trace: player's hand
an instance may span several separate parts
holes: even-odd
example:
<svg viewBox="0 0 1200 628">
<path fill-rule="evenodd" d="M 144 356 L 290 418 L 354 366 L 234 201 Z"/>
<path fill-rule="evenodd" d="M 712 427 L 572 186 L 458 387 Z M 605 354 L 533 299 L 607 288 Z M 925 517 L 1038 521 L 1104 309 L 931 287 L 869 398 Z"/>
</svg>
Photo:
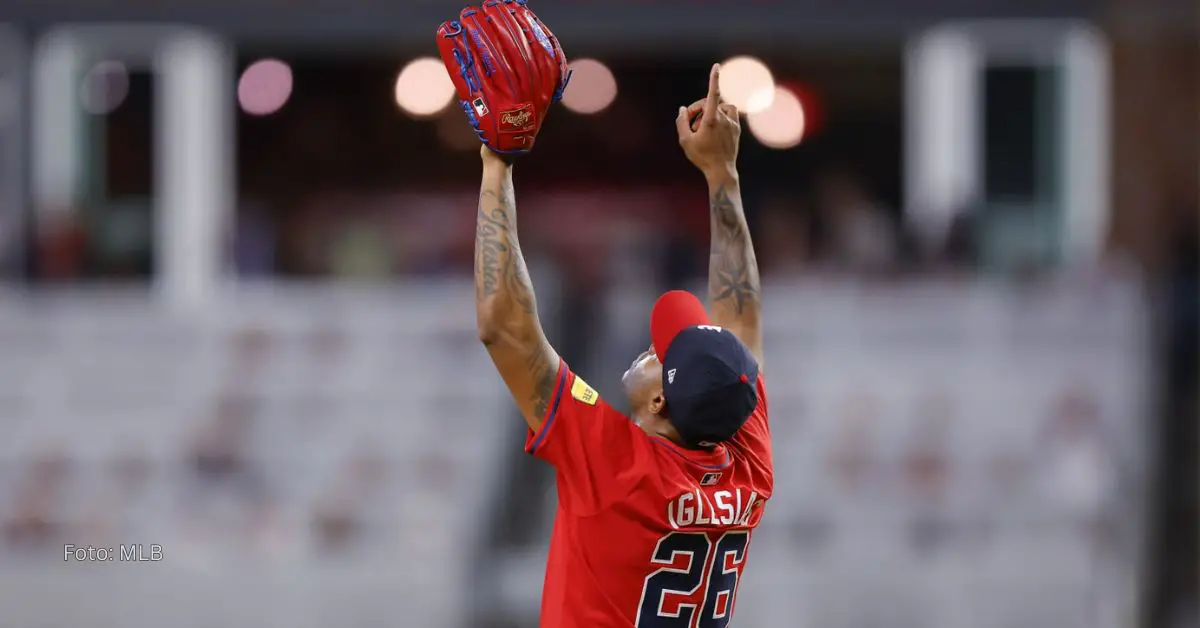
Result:
<svg viewBox="0 0 1200 628">
<path fill-rule="evenodd" d="M 710 180 L 736 173 L 736 163 L 741 130 L 739 113 L 736 107 L 727 103 L 722 103 L 719 85 L 720 67 L 717 63 L 710 72 L 708 95 L 687 108 L 681 107 L 677 115 L 676 123 L 680 144 L 689 160 Z"/>
<path fill-rule="evenodd" d="M 481 145 L 480 154 L 484 169 L 486 170 L 494 168 L 501 169 L 505 168 L 511 165 L 515 159 L 515 155 L 503 155 L 496 152 L 491 149 L 486 145 Z"/>
</svg>

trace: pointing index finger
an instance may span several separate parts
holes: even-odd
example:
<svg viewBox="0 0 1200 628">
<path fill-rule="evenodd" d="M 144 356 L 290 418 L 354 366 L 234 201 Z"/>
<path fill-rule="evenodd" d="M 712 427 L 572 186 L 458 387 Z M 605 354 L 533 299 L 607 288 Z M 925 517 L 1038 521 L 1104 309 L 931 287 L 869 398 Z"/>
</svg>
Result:
<svg viewBox="0 0 1200 628">
<path fill-rule="evenodd" d="M 720 72 L 720 64 L 714 64 L 710 72 L 708 94 L 704 106 L 704 123 L 708 125 L 715 125 L 717 120 L 716 113 L 721 97 L 719 84 Z"/>
</svg>

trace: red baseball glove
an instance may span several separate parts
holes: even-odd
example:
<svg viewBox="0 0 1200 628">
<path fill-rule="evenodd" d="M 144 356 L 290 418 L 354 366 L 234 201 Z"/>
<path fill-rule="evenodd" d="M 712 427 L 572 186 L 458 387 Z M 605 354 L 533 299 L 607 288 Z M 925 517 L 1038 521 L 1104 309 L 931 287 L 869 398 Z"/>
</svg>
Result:
<svg viewBox="0 0 1200 628">
<path fill-rule="evenodd" d="M 566 57 L 557 39 L 527 6 L 526 0 L 487 0 L 479 7 L 468 7 L 462 10 L 458 19 L 442 23 L 437 34 L 439 52 L 454 83 L 463 109 L 482 141 L 495 152 L 510 154 L 525 153 L 532 149 L 536 137 L 551 105 L 560 100 L 570 78 Z"/>
</svg>

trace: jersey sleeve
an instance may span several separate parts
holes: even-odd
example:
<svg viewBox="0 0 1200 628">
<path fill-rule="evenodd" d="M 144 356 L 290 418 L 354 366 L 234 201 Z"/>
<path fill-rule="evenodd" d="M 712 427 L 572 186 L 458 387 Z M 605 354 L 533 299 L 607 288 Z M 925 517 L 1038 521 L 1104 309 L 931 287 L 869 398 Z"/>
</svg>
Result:
<svg viewBox="0 0 1200 628">
<path fill-rule="evenodd" d="M 768 416 L 768 400 L 765 380 L 760 373 L 756 385 L 756 390 L 758 397 L 758 403 L 748 420 L 733 438 L 732 443 L 744 452 L 750 458 L 754 460 L 761 466 L 763 471 L 773 476 L 773 459 L 771 437 Z"/>
<path fill-rule="evenodd" d="M 525 446 L 526 452 L 555 466 L 560 504 L 571 514 L 588 514 L 603 509 L 614 500 L 625 496 L 651 462 L 653 454 L 649 440 L 645 433 L 627 417 L 610 406 L 581 378 L 571 371 L 564 361 L 560 363 L 555 392 L 548 406 L 547 415 L 540 430 L 528 432 Z"/>
</svg>

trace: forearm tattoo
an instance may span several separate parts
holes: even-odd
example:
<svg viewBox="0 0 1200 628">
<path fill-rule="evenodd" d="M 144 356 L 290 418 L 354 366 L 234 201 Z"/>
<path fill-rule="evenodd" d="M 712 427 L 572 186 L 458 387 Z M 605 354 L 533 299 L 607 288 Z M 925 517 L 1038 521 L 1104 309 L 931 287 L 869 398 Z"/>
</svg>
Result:
<svg viewBox="0 0 1200 628">
<path fill-rule="evenodd" d="M 735 316 L 741 316 L 750 308 L 757 309 L 760 303 L 761 293 L 759 274 L 751 240 L 739 200 L 733 199 L 725 186 L 720 186 L 710 198 L 710 208 L 712 229 L 710 251 L 709 296 L 710 305 L 714 310 L 727 309 Z"/>
<path fill-rule="evenodd" d="M 481 193 L 477 218 L 475 257 L 475 269 L 477 302 L 495 298 L 512 302 L 526 314 L 533 315 L 536 310 L 533 290 L 517 238 L 515 209 L 510 188 L 506 185 L 499 193 L 493 190 L 486 190 Z"/>
<path fill-rule="evenodd" d="M 485 308 L 500 321 L 515 341 L 518 350 L 528 351 L 523 364 L 534 380 L 529 406 L 537 416 L 544 417 L 553 394 L 558 364 L 551 364 L 551 352 L 545 350 L 543 336 L 540 332 L 534 292 L 517 236 L 515 204 L 511 183 L 506 183 L 499 191 L 488 189 L 480 193 L 475 242 L 475 276 L 477 305 Z"/>
</svg>

